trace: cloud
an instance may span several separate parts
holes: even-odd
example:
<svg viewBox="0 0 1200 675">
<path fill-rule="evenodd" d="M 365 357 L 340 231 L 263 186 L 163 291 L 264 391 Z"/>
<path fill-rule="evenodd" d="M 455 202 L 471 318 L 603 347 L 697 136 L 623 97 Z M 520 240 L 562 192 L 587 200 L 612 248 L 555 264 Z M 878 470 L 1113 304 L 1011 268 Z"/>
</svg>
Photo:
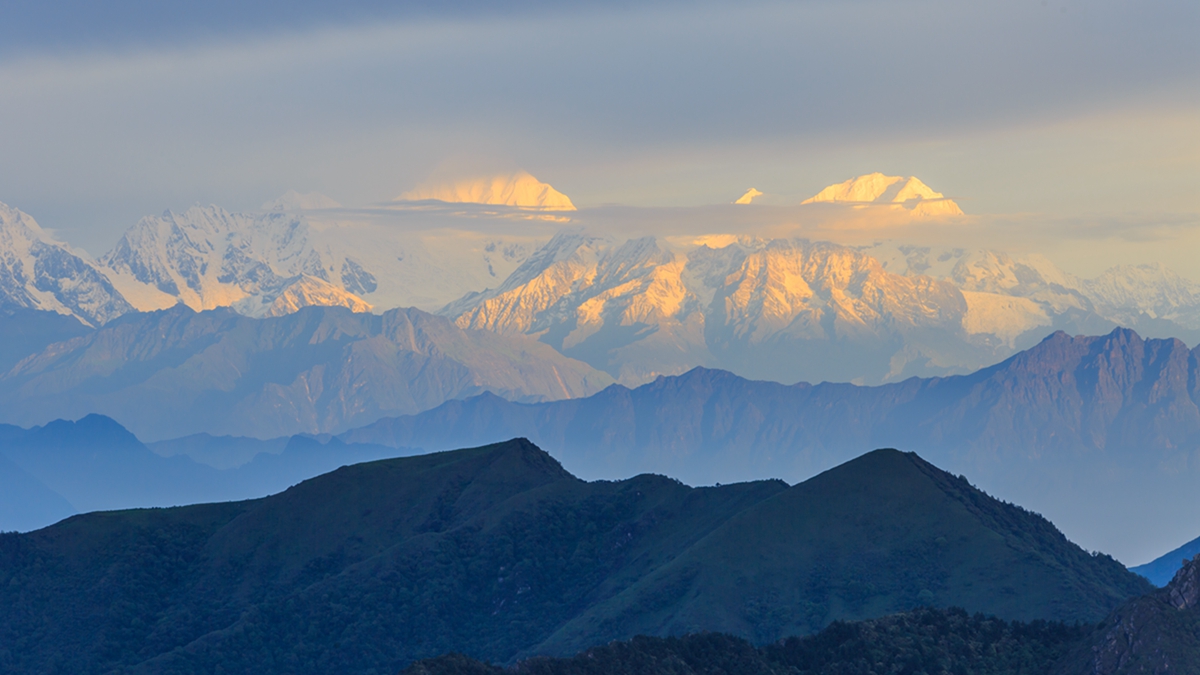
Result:
<svg viewBox="0 0 1200 675">
<path fill-rule="evenodd" d="M 1200 14 L 1195 3 L 1170 0 L 1136 4 L 1116 0 L 958 3 L 942 0 L 857 0 L 849 2 L 710 4 L 657 3 L 644 8 L 579 2 L 562 11 L 532 1 L 501 12 L 470 3 L 392 15 L 364 2 L 342 17 L 305 3 L 293 19 L 272 23 L 218 4 L 197 21 L 207 29 L 173 42 L 156 33 L 191 20 L 188 15 L 151 16 L 89 51 L 54 36 L 0 59 L 1 199 L 30 211 L 70 239 L 100 249 L 139 215 L 200 201 L 250 209 L 288 189 L 321 191 L 344 203 L 370 203 L 409 189 L 447 158 L 489 158 L 525 168 L 583 204 L 681 205 L 725 201 L 748 185 L 788 198 L 808 196 L 831 182 L 873 171 L 917 176 L 973 213 L 1058 208 L 1079 212 L 1099 199 L 1148 199 L 1159 208 L 1188 210 L 1197 172 L 1200 79 L 1191 30 Z M 1171 166 L 1146 167 L 1182 142 L 1192 153 Z M 1129 176 L 1145 176 L 1137 195 L 1128 195 Z M 1091 147 L 1106 149 L 1102 167 Z"/>
</svg>

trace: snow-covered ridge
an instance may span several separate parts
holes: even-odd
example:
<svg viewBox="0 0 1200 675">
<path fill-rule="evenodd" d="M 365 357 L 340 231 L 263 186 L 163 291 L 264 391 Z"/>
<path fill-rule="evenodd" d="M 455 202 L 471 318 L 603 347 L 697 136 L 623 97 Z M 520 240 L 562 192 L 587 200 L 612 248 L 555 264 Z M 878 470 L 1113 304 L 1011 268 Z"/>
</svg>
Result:
<svg viewBox="0 0 1200 675">
<path fill-rule="evenodd" d="M 415 306 L 432 309 L 472 291 L 495 285 L 516 268 L 535 246 L 519 238 L 464 232 L 433 225 L 423 229 L 391 228 L 387 222 L 337 220 L 337 208 L 329 218 L 306 207 L 327 202 L 288 193 L 265 212 L 232 213 L 215 206 L 193 207 L 182 213 L 165 212 L 162 216 L 145 218 L 127 232 L 102 260 L 116 285 L 138 310 L 161 309 L 180 302 L 196 310 L 227 306 L 249 316 L 265 316 L 311 304 L 346 306 L 357 311 Z"/>
<path fill-rule="evenodd" d="M 513 174 L 472 178 L 454 182 L 425 184 L 402 194 L 398 199 L 408 201 L 432 200 L 450 203 L 467 203 L 510 206 L 524 209 L 558 211 L 575 211 L 575 207 L 569 198 L 549 185 L 538 180 L 527 172 L 520 171 Z"/>
<path fill-rule="evenodd" d="M 134 309 L 114 287 L 104 272 L 84 254 L 75 252 L 66 244 L 58 241 L 42 229 L 31 216 L 0 202 L 0 305 L 51 311 L 75 316 L 90 325 L 99 325 Z"/>
<path fill-rule="evenodd" d="M 1073 277 L 1039 256 L 1014 257 L 998 251 L 910 246 L 889 242 L 859 249 L 824 243 L 715 234 L 662 241 L 650 236 L 624 241 L 572 227 L 558 231 L 495 219 L 473 226 L 457 216 L 415 209 L 397 218 L 360 218 L 319 195 L 286 194 L 261 212 L 233 213 L 212 205 L 142 219 L 97 263 L 47 234 L 29 216 L 9 207 L 0 208 L 0 304 L 54 310 L 96 326 L 129 311 L 161 309 L 181 303 L 198 310 L 227 306 L 249 316 L 272 316 L 316 304 L 378 312 L 410 306 L 439 311 L 465 327 L 531 335 L 577 356 L 591 349 L 590 363 L 630 382 L 699 365 L 722 365 L 738 353 L 750 355 L 752 346 L 802 340 L 900 345 L 881 369 L 889 378 L 913 373 L 918 362 L 927 374 L 965 369 L 976 356 L 947 356 L 945 349 L 910 345 L 917 332 L 989 347 L 980 364 L 1000 358 L 1046 329 L 1100 330 L 1104 322 L 1137 327 L 1152 319 L 1161 331 L 1200 329 L 1200 285 L 1159 266 L 1119 267 L 1090 280 Z M 937 196 L 921 183 L 882 176 L 838 186 L 825 197 L 897 200 L 915 193 L 924 202 Z"/>
<path fill-rule="evenodd" d="M 826 203 L 842 203 L 852 205 L 887 205 L 896 208 L 904 208 L 919 216 L 963 215 L 962 210 L 954 201 L 946 198 L 942 193 L 936 192 L 915 177 L 887 176 L 881 173 L 872 173 L 853 178 L 841 183 L 828 186 L 809 199 L 804 200 L 801 204 Z"/>
</svg>

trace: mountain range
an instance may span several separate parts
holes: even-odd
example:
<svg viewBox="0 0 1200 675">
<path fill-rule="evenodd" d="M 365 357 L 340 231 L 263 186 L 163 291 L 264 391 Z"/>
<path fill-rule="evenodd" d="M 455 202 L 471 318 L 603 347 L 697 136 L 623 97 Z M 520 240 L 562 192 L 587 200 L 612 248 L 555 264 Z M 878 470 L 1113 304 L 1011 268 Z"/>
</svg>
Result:
<svg viewBox="0 0 1200 675">
<path fill-rule="evenodd" d="M 760 644 L 814 631 L 836 620 L 869 619 L 923 605 L 959 606 L 1008 618 L 1096 622 L 1121 603 L 1152 588 L 1108 556 L 1085 553 L 1039 516 L 989 496 L 910 453 L 877 450 L 792 487 L 778 480 L 693 489 L 665 476 L 644 475 L 621 481 L 582 482 L 526 440 L 344 467 L 265 499 L 161 509 L 92 513 L 32 533 L 0 535 L 0 669 L 7 673 L 232 672 L 267 668 L 297 673 L 396 672 L 412 661 L 453 651 L 500 663 L 535 654 L 568 655 L 592 645 L 639 634 L 664 636 L 708 630 L 730 633 Z"/>
<path fill-rule="evenodd" d="M 1123 328 L 1105 336 L 1087 337 L 1057 333 L 1002 363 L 964 376 L 910 380 L 873 387 L 846 384 L 792 385 L 746 380 L 727 372 L 699 369 L 632 389 L 615 385 L 589 398 L 523 405 L 487 395 L 449 403 L 417 415 L 385 419 L 340 435 L 340 440 L 433 450 L 479 444 L 514 436 L 528 436 L 585 478 L 611 478 L 647 471 L 677 476 L 694 485 L 775 476 L 798 481 L 852 457 L 862 447 L 912 447 L 947 469 L 971 475 L 986 489 L 1046 513 L 1074 537 L 1138 563 L 1195 537 L 1200 528 L 1194 497 L 1200 437 L 1200 353 L 1177 340 L 1147 340 Z M 1140 526 L 1153 519 L 1155 529 Z"/>
<path fill-rule="evenodd" d="M 651 236 L 618 244 L 579 230 L 562 231 L 493 290 L 468 295 L 438 311 L 462 326 L 532 336 L 629 384 L 645 383 L 660 374 L 679 374 L 697 366 L 726 369 L 746 377 L 786 382 L 852 381 L 871 384 L 920 376 L 965 373 L 990 365 L 1058 329 L 1079 333 L 1107 332 L 1118 325 L 1140 329 L 1151 335 L 1200 341 L 1200 286 L 1160 267 L 1114 268 L 1092 282 L 1071 277 L 1044 260 L 1016 260 L 999 252 L 880 246 L 864 249 L 806 240 L 707 237 L 691 248 L 678 250 Z"/>
<path fill-rule="evenodd" d="M 179 305 L 159 312 L 127 314 L 92 331 L 49 346 L 29 356 L 0 377 L 0 422 L 29 425 L 99 413 L 115 418 L 141 438 L 157 440 L 201 433 L 270 437 L 344 430 L 391 414 L 420 412 L 448 400 L 490 391 L 519 401 L 586 396 L 608 385 L 612 379 L 529 338 L 461 329 L 446 319 L 413 309 L 392 310 L 377 316 L 337 307 L 311 307 L 280 317 L 254 319 L 225 308 L 200 312 Z"/>
<path fill-rule="evenodd" d="M 429 184 L 375 209 L 345 209 L 321 195 L 290 193 L 254 212 L 232 213 L 213 205 L 141 219 L 96 261 L 49 236 L 27 215 L 5 205 L 0 220 L 0 259 L 9 261 L 0 277 L 0 307 L 56 310 L 94 327 L 134 311 L 155 311 L 183 304 L 197 311 L 227 307 L 249 317 L 281 316 L 315 304 L 376 313 L 413 306 L 449 317 L 460 326 L 530 336 L 631 386 L 700 366 L 784 382 L 850 381 L 869 384 L 975 371 L 1032 345 L 1053 330 L 1095 334 L 1123 325 L 1149 336 L 1200 342 L 1200 285 L 1161 266 L 1118 266 L 1092 279 L 1076 278 L 1036 255 L 1017 258 L 1000 251 L 907 245 L 892 240 L 859 247 L 790 238 L 764 239 L 723 234 L 622 239 L 598 235 L 578 224 L 559 229 L 553 218 L 580 218 L 569 198 L 525 172 L 457 183 Z M 803 208 L 854 208 L 874 205 L 945 216 L 960 212 L 956 204 L 915 178 L 868 174 L 824 189 Z"/>
<path fill-rule="evenodd" d="M 527 338 L 458 328 L 445 319 L 408 309 L 376 316 L 335 308 L 310 308 L 281 318 L 251 319 L 223 309 L 197 313 L 182 307 L 156 314 L 131 315 L 26 359 L 0 381 L 3 420 L 27 426 L 101 411 L 147 442 L 143 455 L 186 457 L 210 469 L 233 469 L 258 457 L 274 457 L 291 443 L 330 444 L 329 455 L 366 445 L 379 457 L 486 444 L 517 436 L 530 438 L 586 479 L 610 479 L 646 472 L 674 475 L 694 486 L 773 477 L 801 481 L 856 455 L 864 447 L 910 447 L 953 472 L 969 474 L 990 492 L 1005 495 L 1050 516 L 1075 540 L 1139 564 L 1198 536 L 1200 524 L 1193 498 L 1200 438 L 1200 353 L 1175 340 L 1147 340 L 1124 328 L 1096 337 L 1053 335 L 1027 351 L 970 375 L 920 379 L 875 386 L 830 383 L 785 385 L 742 378 L 726 371 L 697 369 L 632 388 L 609 384 L 607 376 Z M 1163 584 L 1175 568 L 1169 566 L 1152 579 Z M 218 490 L 197 499 L 227 498 Z M 296 481 L 316 474 L 292 473 Z"/>
<path fill-rule="evenodd" d="M 216 468 L 172 447 L 196 440 L 192 437 L 149 447 L 114 420 L 94 413 L 74 422 L 62 420 L 29 429 L 0 424 L 0 531 L 29 531 L 45 527 L 77 513 L 192 504 L 263 497 L 347 464 L 412 454 L 416 451 L 366 444 L 347 445 L 336 441 L 319 442 L 306 436 L 256 442 L 256 453 Z M 220 439 L 227 450 L 240 439 Z"/>
</svg>

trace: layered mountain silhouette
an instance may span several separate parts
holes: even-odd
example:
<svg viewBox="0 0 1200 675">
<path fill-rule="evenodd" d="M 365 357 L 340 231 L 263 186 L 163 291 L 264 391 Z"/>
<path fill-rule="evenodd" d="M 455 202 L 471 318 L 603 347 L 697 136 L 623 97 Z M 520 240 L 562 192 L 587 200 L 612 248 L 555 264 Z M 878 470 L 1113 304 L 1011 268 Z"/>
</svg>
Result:
<svg viewBox="0 0 1200 675">
<path fill-rule="evenodd" d="M 453 651 L 500 663 L 535 654 L 566 654 L 611 639 L 720 629 L 760 644 L 818 629 L 837 619 L 867 619 L 922 605 L 956 605 L 1013 619 L 1098 620 L 1120 603 L 1151 588 L 1108 556 L 1090 554 L 1072 544 L 1042 517 L 996 500 L 907 452 L 877 450 L 793 487 L 777 480 L 698 489 L 652 474 L 615 482 L 582 482 L 526 440 L 516 440 L 486 447 L 348 466 L 262 500 L 77 516 L 35 533 L 0 535 L 0 634 L 11 648 L 0 650 L 3 672 L 235 672 L 270 666 L 293 673 L 396 672 L 412 661 Z"/>
<path fill-rule="evenodd" d="M 296 433 L 339 433 L 338 443 L 380 446 L 402 454 L 483 444 L 517 436 L 532 438 L 585 478 L 614 478 L 648 471 L 674 475 L 694 485 L 764 478 L 806 479 L 872 446 L 910 447 L 954 471 L 971 475 L 988 489 L 1050 514 L 1072 536 L 1138 564 L 1195 537 L 1200 521 L 1190 504 L 1200 432 L 1197 353 L 1177 340 L 1146 340 L 1125 329 L 1099 337 L 1072 337 L 1060 332 L 1005 362 L 966 376 L 920 379 L 873 387 L 846 384 L 788 385 L 743 379 L 725 371 L 698 369 L 632 389 L 608 384 L 606 376 L 527 338 L 459 328 L 444 319 L 408 309 L 375 316 L 334 308 L 310 308 L 284 317 L 255 320 L 224 310 L 196 313 L 181 307 L 160 313 L 132 315 L 47 348 L 0 377 L 1 421 L 27 426 L 99 412 L 112 417 L 164 455 L 184 455 L 215 468 L 234 468 L 261 453 L 278 453 Z M 1138 526 L 1161 513 L 1176 513 L 1156 529 Z"/>
<path fill-rule="evenodd" d="M 1136 563 L 1152 557 L 1200 531 L 1200 518 L 1194 508 L 1195 454 L 1200 448 L 1200 354 L 1177 340 L 1146 340 L 1124 328 L 1098 338 L 1053 334 L 1037 346 L 999 364 L 965 376 L 917 379 L 870 388 L 846 384 L 792 385 L 746 380 L 726 372 L 698 369 L 633 389 L 615 386 L 589 398 L 532 405 L 515 404 L 490 395 L 452 402 L 418 415 L 386 419 L 340 436 L 345 441 L 439 449 L 484 443 L 516 435 L 530 437 L 583 476 L 606 479 L 646 471 L 675 475 L 697 485 L 774 476 L 796 481 L 850 458 L 861 446 L 911 447 L 954 471 L 970 474 L 988 489 L 1048 513 L 1068 531 Z M 1161 523 L 1151 531 L 1139 525 L 1149 518 Z"/>
<path fill-rule="evenodd" d="M 22 425 L 41 424 L 57 418 L 73 419 L 97 412 L 117 419 L 142 439 L 154 440 L 203 433 L 272 437 L 304 432 L 319 433 L 345 429 L 389 414 L 422 411 L 449 399 L 490 391 L 515 399 L 534 400 L 587 395 L 612 382 L 607 376 L 528 338 L 460 329 L 446 319 L 410 309 L 371 315 L 334 307 L 312 307 L 281 317 L 254 319 L 223 309 L 197 313 L 182 305 L 161 312 L 129 314 L 90 333 L 49 346 L 0 377 L 0 421 Z"/>
<path fill-rule="evenodd" d="M 78 512 L 169 506 L 255 498 L 278 492 L 309 478 L 352 463 L 412 454 L 412 450 L 365 444 L 346 445 L 335 440 L 322 442 L 300 435 L 272 442 L 227 437 L 217 439 L 227 455 L 236 454 L 238 443 L 256 442 L 258 452 L 230 463 L 225 456 L 212 464 L 204 463 L 172 447 L 199 440 L 191 437 L 151 449 L 111 418 L 91 414 L 77 421 L 58 420 L 29 430 L 0 424 L 0 531 L 27 531 L 42 528 Z"/>
</svg>

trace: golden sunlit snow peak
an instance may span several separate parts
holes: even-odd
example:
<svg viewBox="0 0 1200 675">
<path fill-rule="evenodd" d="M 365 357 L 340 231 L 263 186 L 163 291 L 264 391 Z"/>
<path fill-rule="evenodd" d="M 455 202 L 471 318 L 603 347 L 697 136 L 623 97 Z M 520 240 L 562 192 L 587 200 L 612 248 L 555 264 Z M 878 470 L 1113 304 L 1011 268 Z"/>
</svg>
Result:
<svg viewBox="0 0 1200 675">
<path fill-rule="evenodd" d="M 954 201 L 933 190 L 915 177 L 887 176 L 881 173 L 872 173 L 826 187 L 816 195 L 802 202 L 803 204 L 822 203 L 840 203 L 854 205 L 876 204 L 881 205 L 892 205 L 908 209 L 916 216 L 962 215 L 963 211 Z"/>
<path fill-rule="evenodd" d="M 762 195 L 763 193 L 755 188 L 752 187 L 733 203 L 741 205 L 750 204 L 754 198 Z"/>
<path fill-rule="evenodd" d="M 557 211 L 573 211 L 577 209 L 568 197 L 523 170 L 513 174 L 467 179 L 449 183 L 425 184 L 401 195 L 399 199 L 412 201 L 433 200 L 451 203 L 468 203 L 510 206 L 527 209 Z"/>
</svg>

